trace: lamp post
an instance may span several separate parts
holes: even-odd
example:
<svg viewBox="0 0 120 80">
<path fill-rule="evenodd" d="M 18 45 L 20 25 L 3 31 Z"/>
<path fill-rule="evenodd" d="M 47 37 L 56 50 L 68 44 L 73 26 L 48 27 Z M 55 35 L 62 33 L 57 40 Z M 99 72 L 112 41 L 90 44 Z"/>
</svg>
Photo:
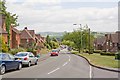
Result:
<svg viewBox="0 0 120 80">
<path fill-rule="evenodd" d="M 79 25 L 80 27 L 81 32 L 80 33 L 81 42 L 80 43 L 81 47 L 80 47 L 82 51 L 82 25 L 80 24 L 72 24 L 75 25 Z"/>
<path fill-rule="evenodd" d="M 89 33 L 89 55 L 91 53 L 90 50 L 90 41 L 91 43 L 90 38 L 90 28 L 88 29 Z"/>
</svg>

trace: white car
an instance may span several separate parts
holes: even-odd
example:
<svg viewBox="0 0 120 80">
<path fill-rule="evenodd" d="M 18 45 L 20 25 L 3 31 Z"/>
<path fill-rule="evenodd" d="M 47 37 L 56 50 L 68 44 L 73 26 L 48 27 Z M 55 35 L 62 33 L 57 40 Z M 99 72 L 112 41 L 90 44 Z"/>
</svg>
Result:
<svg viewBox="0 0 120 80">
<path fill-rule="evenodd" d="M 38 61 L 38 58 L 34 56 L 34 54 L 30 52 L 17 52 L 19 53 L 15 54 L 15 58 L 19 60 L 21 60 L 23 65 L 27 65 L 29 67 L 33 64 L 37 65 Z"/>
</svg>

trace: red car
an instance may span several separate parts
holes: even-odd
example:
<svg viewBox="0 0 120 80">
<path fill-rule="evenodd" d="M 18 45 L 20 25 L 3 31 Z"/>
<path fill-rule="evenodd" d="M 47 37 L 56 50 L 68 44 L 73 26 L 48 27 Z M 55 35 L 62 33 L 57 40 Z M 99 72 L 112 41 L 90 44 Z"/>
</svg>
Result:
<svg viewBox="0 0 120 80">
<path fill-rule="evenodd" d="M 59 54 L 58 50 L 51 50 L 53 51 L 49 54 L 52 56 L 58 56 L 58 52 Z"/>
</svg>

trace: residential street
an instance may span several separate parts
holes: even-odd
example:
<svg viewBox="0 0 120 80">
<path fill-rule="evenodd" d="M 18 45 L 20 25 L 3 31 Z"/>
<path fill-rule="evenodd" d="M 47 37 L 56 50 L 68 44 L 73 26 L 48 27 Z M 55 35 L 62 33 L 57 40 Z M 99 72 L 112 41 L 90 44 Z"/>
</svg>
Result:
<svg viewBox="0 0 120 80">
<path fill-rule="evenodd" d="M 21 70 L 19 71 L 15 71 L 9 72 L 3 75 L 3 78 L 118 78 L 118 73 L 99 69 L 91 67 L 84 59 L 76 55 L 72 54 L 70 54 L 60 53 L 59 56 L 57 56 L 49 57 L 48 59 L 40 60 L 38 64 L 38 65 L 33 66 L 29 67 L 30 68 L 25 67 Z"/>
</svg>

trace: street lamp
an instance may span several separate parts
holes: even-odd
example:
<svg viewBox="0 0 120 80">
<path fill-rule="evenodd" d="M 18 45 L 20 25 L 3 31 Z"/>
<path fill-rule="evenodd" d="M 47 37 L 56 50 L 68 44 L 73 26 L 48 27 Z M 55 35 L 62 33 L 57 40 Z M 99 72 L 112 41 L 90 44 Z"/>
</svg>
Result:
<svg viewBox="0 0 120 80">
<path fill-rule="evenodd" d="M 91 43 L 90 38 L 90 28 L 88 29 L 89 33 L 89 54 L 91 54 L 90 49 L 90 41 Z"/>
<path fill-rule="evenodd" d="M 82 49 L 82 25 L 80 24 L 72 24 L 75 25 L 79 25 L 80 27 L 81 32 L 80 36 L 81 40 L 81 51 Z"/>
</svg>

